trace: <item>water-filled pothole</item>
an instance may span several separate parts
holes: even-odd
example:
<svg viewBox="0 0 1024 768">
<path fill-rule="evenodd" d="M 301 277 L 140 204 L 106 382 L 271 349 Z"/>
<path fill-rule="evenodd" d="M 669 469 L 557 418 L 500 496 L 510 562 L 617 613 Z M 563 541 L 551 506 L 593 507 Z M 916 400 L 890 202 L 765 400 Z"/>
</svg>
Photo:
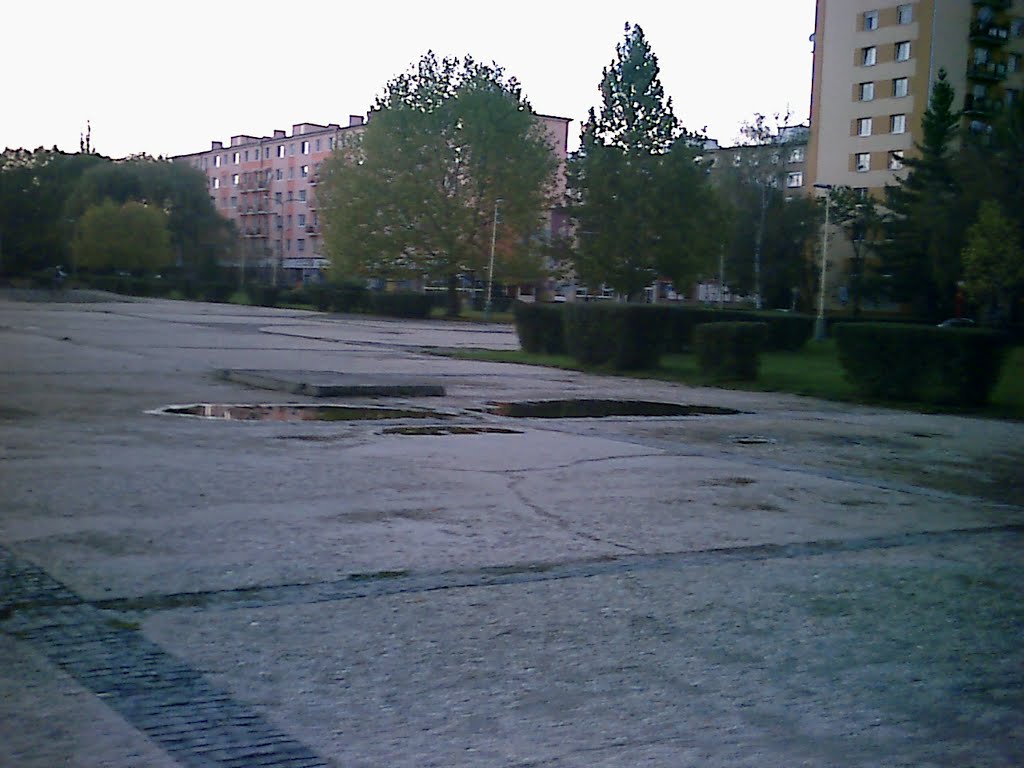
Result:
<svg viewBox="0 0 1024 768">
<path fill-rule="evenodd" d="M 285 422 L 308 421 L 342 421 L 404 419 L 441 419 L 450 418 L 450 414 L 426 409 L 410 409 L 368 406 L 290 404 L 194 404 L 190 405 L 173 405 L 158 409 L 152 413 L 188 416 L 211 419 L 242 421 L 274 421 Z"/>
<path fill-rule="evenodd" d="M 757 435 L 731 435 L 729 438 L 730 442 L 740 445 L 768 445 L 775 444 L 777 441 L 773 438 Z"/>
<path fill-rule="evenodd" d="M 717 415 L 735 415 L 741 412 L 735 409 L 712 406 L 646 401 L 586 399 L 509 402 L 495 402 L 489 404 L 489 411 L 494 414 L 513 418 L 545 418 L 554 419 L 577 418 L 599 418 L 615 416 L 633 416 L 656 417 Z"/>
</svg>

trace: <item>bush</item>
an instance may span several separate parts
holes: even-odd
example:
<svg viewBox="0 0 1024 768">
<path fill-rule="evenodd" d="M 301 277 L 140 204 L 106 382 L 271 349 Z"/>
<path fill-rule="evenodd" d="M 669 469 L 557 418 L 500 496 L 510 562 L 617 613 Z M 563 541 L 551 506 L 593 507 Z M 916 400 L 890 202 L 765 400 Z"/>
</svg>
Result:
<svg viewBox="0 0 1024 768">
<path fill-rule="evenodd" d="M 334 288 L 328 284 L 318 283 L 307 285 L 306 290 L 310 304 L 315 307 L 318 311 L 325 312 L 330 310 L 334 299 Z"/>
<path fill-rule="evenodd" d="M 958 329 L 876 323 L 840 324 L 834 327 L 839 359 L 848 379 L 862 395 L 869 397 L 940 404 L 983 405 L 997 382 L 1007 347 L 1005 335 L 993 331 L 976 329 Z"/>
<path fill-rule="evenodd" d="M 426 318 L 430 316 L 432 305 L 432 298 L 425 293 L 411 292 L 395 292 L 393 293 L 372 293 L 370 299 L 370 306 L 373 313 L 392 317 L 411 318 Z"/>
<path fill-rule="evenodd" d="M 563 355 L 567 352 L 564 329 L 564 304 L 527 303 L 516 301 L 513 306 L 514 320 L 521 348 L 525 352 L 533 354 Z"/>
<path fill-rule="evenodd" d="M 278 286 L 267 284 L 257 284 L 248 286 L 247 290 L 252 303 L 264 307 L 273 307 L 277 305 L 281 292 Z"/>
<path fill-rule="evenodd" d="M 335 312 L 346 313 L 366 312 L 370 311 L 370 293 L 366 286 L 360 283 L 345 282 L 337 285 L 331 291 L 331 302 L 330 309 Z"/>
<path fill-rule="evenodd" d="M 565 305 L 564 314 L 564 332 L 567 351 L 580 363 L 591 365 L 609 364 L 616 370 L 634 370 L 658 367 L 662 345 L 662 330 L 658 321 L 662 313 L 647 305 L 574 303 Z"/>
<path fill-rule="evenodd" d="M 220 303 L 227 303 L 236 290 L 236 284 L 228 281 L 215 281 L 200 284 L 198 290 L 204 301 Z"/>
<path fill-rule="evenodd" d="M 759 322 L 717 322 L 697 325 L 694 334 L 694 344 L 700 372 L 716 381 L 751 381 L 757 378 L 760 360 L 759 355 L 768 334 L 768 324 Z"/>
<path fill-rule="evenodd" d="M 766 324 L 766 334 L 762 349 L 773 351 L 799 351 L 813 334 L 814 318 L 808 315 L 766 311 L 762 312 L 739 310 L 668 306 L 665 318 L 665 336 L 666 352 L 688 352 L 694 347 L 694 330 L 698 325 L 725 322 L 753 322 Z"/>
</svg>

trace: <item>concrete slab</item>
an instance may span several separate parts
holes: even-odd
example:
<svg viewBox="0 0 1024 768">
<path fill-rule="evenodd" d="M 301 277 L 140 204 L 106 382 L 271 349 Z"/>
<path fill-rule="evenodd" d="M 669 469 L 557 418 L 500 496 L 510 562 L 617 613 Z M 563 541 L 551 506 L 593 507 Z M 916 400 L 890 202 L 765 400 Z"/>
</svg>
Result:
<svg viewBox="0 0 1024 768">
<path fill-rule="evenodd" d="M 334 371 L 281 371 L 224 369 L 216 372 L 217 377 L 253 388 L 274 390 L 318 398 L 331 397 L 442 397 L 446 394 L 442 385 L 397 374 L 353 374 Z"/>
</svg>

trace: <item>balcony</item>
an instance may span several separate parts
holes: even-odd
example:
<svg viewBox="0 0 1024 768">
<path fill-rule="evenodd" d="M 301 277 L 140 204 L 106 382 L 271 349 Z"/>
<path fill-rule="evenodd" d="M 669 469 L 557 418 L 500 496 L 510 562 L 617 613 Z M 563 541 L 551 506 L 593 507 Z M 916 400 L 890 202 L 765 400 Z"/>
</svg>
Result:
<svg viewBox="0 0 1024 768">
<path fill-rule="evenodd" d="M 967 73 L 968 77 L 973 80 L 985 82 L 998 82 L 1006 78 L 1007 72 L 1006 64 L 999 62 L 988 62 L 981 64 L 975 64 L 969 65 Z"/>
<path fill-rule="evenodd" d="M 1006 10 L 1010 8 L 1012 4 L 1012 0 L 972 0 L 972 5 L 977 6 L 987 6 L 995 10 Z"/>
<path fill-rule="evenodd" d="M 968 94 L 965 98 L 963 111 L 966 116 L 986 117 L 1000 111 L 1003 105 L 1001 100 L 988 97 L 976 97 L 972 94 Z"/>
<path fill-rule="evenodd" d="M 260 229 L 255 229 L 251 230 L 243 230 L 242 233 L 244 238 L 252 239 L 253 238 L 264 238 L 268 235 L 264 230 Z"/>
<path fill-rule="evenodd" d="M 984 21 L 976 21 L 971 24 L 969 37 L 972 42 L 978 43 L 1000 45 L 1008 41 L 1010 34 L 1010 30 L 1008 26 Z"/>
<path fill-rule="evenodd" d="M 320 230 L 319 226 L 315 225 L 307 225 L 305 228 L 305 232 L 310 235 L 315 236 L 320 236 Z"/>
</svg>

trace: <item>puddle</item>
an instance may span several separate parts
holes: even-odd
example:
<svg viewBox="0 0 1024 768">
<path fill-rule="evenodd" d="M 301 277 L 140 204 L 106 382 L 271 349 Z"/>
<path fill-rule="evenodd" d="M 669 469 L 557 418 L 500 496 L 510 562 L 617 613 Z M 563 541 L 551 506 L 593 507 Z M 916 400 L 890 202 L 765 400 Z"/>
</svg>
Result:
<svg viewBox="0 0 1024 768">
<path fill-rule="evenodd" d="M 735 409 L 710 406 L 647 401 L 575 399 L 563 400 L 508 402 L 489 403 L 489 412 L 497 415 L 514 418 L 544 418 L 555 419 L 578 418 L 599 418 L 615 416 L 669 417 L 676 416 L 731 415 L 742 413 Z"/>
<path fill-rule="evenodd" d="M 523 434 L 518 430 L 506 428 L 485 426 L 435 425 L 427 426 L 406 426 L 385 428 L 382 432 L 387 435 L 431 436 L 454 435 L 502 434 Z"/>
<path fill-rule="evenodd" d="M 733 435 L 728 438 L 730 442 L 740 445 L 768 445 L 777 443 L 776 439 L 758 435 Z"/>
<path fill-rule="evenodd" d="M 195 404 L 191 405 L 173 405 L 158 409 L 149 413 L 186 416 L 210 419 L 242 421 L 304 422 L 309 421 L 345 421 L 403 419 L 439 419 L 450 418 L 449 414 L 426 409 L 407 409 L 365 406 L 286 404 Z"/>
</svg>

